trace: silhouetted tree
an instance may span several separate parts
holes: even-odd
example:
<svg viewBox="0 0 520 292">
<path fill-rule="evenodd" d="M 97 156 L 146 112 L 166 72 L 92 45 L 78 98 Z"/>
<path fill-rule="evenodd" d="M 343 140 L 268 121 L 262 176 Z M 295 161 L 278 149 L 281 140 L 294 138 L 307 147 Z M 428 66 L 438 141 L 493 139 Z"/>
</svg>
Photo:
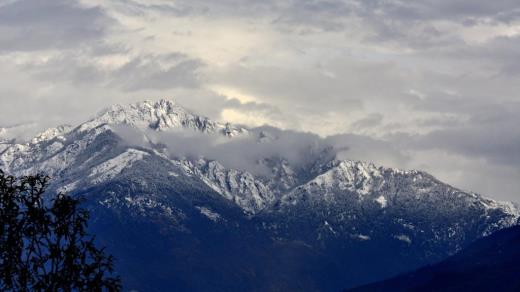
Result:
<svg viewBox="0 0 520 292">
<path fill-rule="evenodd" d="M 105 254 L 104 249 L 98 249 L 94 243 L 94 237 L 86 232 L 87 223 L 89 216 L 87 211 L 79 207 L 80 201 L 67 195 L 61 193 L 51 198 L 43 196 L 49 181 L 49 177 L 40 175 L 17 178 L 6 174 L 0 170 L 0 291 L 117 291 L 121 290 L 120 278 L 113 276 L 112 257 Z"/>
</svg>

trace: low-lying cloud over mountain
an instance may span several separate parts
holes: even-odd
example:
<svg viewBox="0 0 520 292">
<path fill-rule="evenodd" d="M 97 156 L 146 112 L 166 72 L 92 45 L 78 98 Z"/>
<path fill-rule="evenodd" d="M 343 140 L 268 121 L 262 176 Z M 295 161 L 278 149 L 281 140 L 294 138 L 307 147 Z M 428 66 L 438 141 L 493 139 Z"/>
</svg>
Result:
<svg viewBox="0 0 520 292">
<path fill-rule="evenodd" d="M 297 132 L 288 130 L 282 130 L 270 127 L 262 127 L 249 130 L 247 135 L 240 135 L 230 139 L 217 133 L 211 134 L 196 132 L 189 129 L 176 129 L 160 132 L 149 130 L 144 136 L 142 131 L 128 126 L 124 126 L 116 128 L 116 133 L 122 137 L 131 145 L 148 147 L 152 144 L 160 144 L 166 146 L 172 158 L 181 159 L 186 158 L 192 160 L 200 157 L 221 162 L 225 167 L 249 172 L 260 175 L 265 174 L 269 170 L 266 166 L 258 163 L 266 157 L 278 157 L 286 159 L 290 164 L 300 168 L 309 165 L 325 152 L 332 159 L 341 149 L 337 149 L 326 140 L 314 134 Z"/>
</svg>

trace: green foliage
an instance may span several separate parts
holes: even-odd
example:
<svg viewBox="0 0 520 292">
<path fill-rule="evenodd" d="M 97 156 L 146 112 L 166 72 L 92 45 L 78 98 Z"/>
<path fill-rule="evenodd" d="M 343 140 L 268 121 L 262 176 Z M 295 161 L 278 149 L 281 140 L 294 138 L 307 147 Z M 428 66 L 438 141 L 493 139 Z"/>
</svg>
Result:
<svg viewBox="0 0 520 292">
<path fill-rule="evenodd" d="M 121 290 L 120 278 L 113 276 L 113 258 L 94 245 L 94 237 L 86 232 L 87 224 L 89 216 L 87 211 L 79 207 L 80 201 L 67 195 L 61 193 L 51 198 L 44 196 L 45 191 L 49 181 L 48 177 L 40 175 L 17 178 L 7 175 L 0 169 L 0 291 L 117 291 Z"/>
</svg>

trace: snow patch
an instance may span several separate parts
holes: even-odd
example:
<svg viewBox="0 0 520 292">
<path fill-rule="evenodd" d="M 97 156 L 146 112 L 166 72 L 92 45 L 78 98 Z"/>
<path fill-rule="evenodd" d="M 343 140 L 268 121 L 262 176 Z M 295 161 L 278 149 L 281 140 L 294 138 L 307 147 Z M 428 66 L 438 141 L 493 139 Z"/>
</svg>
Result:
<svg viewBox="0 0 520 292">
<path fill-rule="evenodd" d="M 204 207 L 200 207 L 198 206 L 196 207 L 200 212 L 201 214 L 205 216 L 209 219 L 214 222 L 219 222 L 217 221 L 222 220 L 221 215 L 217 213 L 212 211 L 208 208 Z"/>
<path fill-rule="evenodd" d="M 326 226 L 329 230 L 330 231 L 335 235 L 336 235 L 336 232 L 328 222 L 329 221 L 324 221 L 325 228 Z"/>
<path fill-rule="evenodd" d="M 97 177 L 94 181 L 94 183 L 99 183 L 105 181 L 114 177 L 122 172 L 125 168 L 129 167 L 137 161 L 142 160 L 146 156 L 150 154 L 139 150 L 134 149 L 130 149 L 125 152 L 109 160 L 108 160 L 93 168 L 89 176 L 90 177 Z"/>
<path fill-rule="evenodd" d="M 380 204 L 381 208 L 385 208 L 387 205 L 387 201 L 385 197 L 384 196 L 380 196 L 374 200 L 376 201 L 376 202 Z"/>
<path fill-rule="evenodd" d="M 65 139 L 64 135 L 68 133 L 72 128 L 72 126 L 68 125 L 61 125 L 55 128 L 51 128 L 44 131 L 35 136 L 31 141 L 32 144 L 35 144 L 51 140 L 55 138 L 57 138 L 63 141 Z"/>
<path fill-rule="evenodd" d="M 354 237 L 355 238 L 362 241 L 367 241 L 371 239 L 370 236 L 365 235 L 361 234 L 358 234 L 354 235 Z"/>
<path fill-rule="evenodd" d="M 115 105 L 102 112 L 95 118 L 83 124 L 79 128 L 79 132 L 85 132 L 104 124 L 113 125 L 127 125 L 141 129 L 151 129 L 159 131 L 170 129 L 179 128 L 190 129 L 207 133 L 219 133 L 231 137 L 247 133 L 247 129 L 240 127 L 234 126 L 228 123 L 225 124 L 212 121 L 208 118 L 196 115 L 172 101 L 163 99 L 156 102 L 148 101 L 127 105 Z"/>
<path fill-rule="evenodd" d="M 395 235 L 394 238 L 401 241 L 405 242 L 409 244 L 413 243 L 412 242 L 409 236 L 401 234 L 402 235 Z"/>
<path fill-rule="evenodd" d="M 73 181 L 75 182 L 70 183 L 59 188 L 56 190 L 60 193 L 64 193 L 71 192 L 76 189 L 78 184 L 79 184 L 79 181 Z"/>
</svg>

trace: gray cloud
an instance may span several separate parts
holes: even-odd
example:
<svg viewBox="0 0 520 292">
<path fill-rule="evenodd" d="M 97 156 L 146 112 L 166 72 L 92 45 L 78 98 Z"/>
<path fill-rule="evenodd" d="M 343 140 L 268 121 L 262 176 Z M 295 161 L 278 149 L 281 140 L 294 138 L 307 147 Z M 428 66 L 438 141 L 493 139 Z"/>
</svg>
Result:
<svg viewBox="0 0 520 292">
<path fill-rule="evenodd" d="M 367 1 L 356 1 L 359 5 L 359 10 L 368 13 L 376 12 L 383 16 L 393 18 L 400 20 L 433 19 L 444 19 L 457 18 L 471 16 L 475 17 L 480 16 L 490 16 L 499 15 L 506 11 L 510 11 L 517 8 L 517 4 L 514 0 L 506 1 L 500 1 L 493 3 L 481 0 L 474 1 L 470 4 L 463 0 L 455 0 L 451 1 L 447 0 L 422 0 L 410 2 L 373 0 Z"/>
<path fill-rule="evenodd" d="M 339 134 L 327 137 L 325 140 L 329 145 L 333 145 L 338 151 L 336 156 L 340 159 L 358 160 L 372 162 L 388 167 L 393 167 L 405 169 L 409 167 L 409 163 L 411 159 L 406 153 L 406 149 L 398 146 L 394 143 L 362 135 L 348 134 Z"/>
<path fill-rule="evenodd" d="M 235 67 L 221 75 L 215 75 L 214 81 L 223 82 L 242 88 L 246 88 L 254 96 L 258 96 L 267 101 L 274 104 L 290 103 L 294 107 L 301 111 L 325 111 L 333 109 L 347 111 L 358 109 L 363 106 L 363 100 L 380 98 L 384 95 L 388 98 L 400 96 L 403 89 L 403 81 L 398 77 L 395 66 L 388 62 L 362 62 L 346 59 L 344 60 L 334 60 L 328 64 L 296 69 L 275 66 L 269 67 L 261 66 Z M 326 102 L 315 102 L 318 100 L 326 100 Z"/>
<path fill-rule="evenodd" d="M 358 131 L 363 130 L 368 128 L 372 128 L 381 124 L 383 120 L 383 115 L 382 115 L 378 113 L 373 113 L 375 114 L 370 114 L 363 118 L 359 120 L 352 123 L 351 127 L 354 131 Z"/>
<path fill-rule="evenodd" d="M 411 136 L 407 137 L 399 136 L 395 140 L 410 147 L 420 149 L 441 149 L 469 157 L 476 157 L 488 160 L 492 163 L 503 164 L 517 168 L 520 164 L 520 128 L 512 126 L 520 123 L 520 118 L 517 113 L 520 109 L 520 103 L 517 103 L 489 109 L 477 113 L 466 123 L 434 131 L 424 135 Z"/>
<path fill-rule="evenodd" d="M 106 33 L 107 26 L 115 22 L 99 7 L 85 7 L 73 1 L 52 0 L 48 1 L 26 0 L 12 1 L 0 6 L 0 51 L 25 51 L 64 48 L 72 48 L 94 42 L 101 42 Z"/>
<path fill-rule="evenodd" d="M 14 141 L 18 143 L 23 143 L 30 140 L 37 135 L 40 131 L 39 127 L 35 124 L 20 124 L 18 125 L 7 125 L 3 127 L 0 127 L 0 142 L 7 141 L 9 142 Z"/>
<path fill-rule="evenodd" d="M 364 20 L 364 24 L 368 25 L 382 37 L 390 32 L 395 36 L 404 35 L 407 31 L 415 29 L 413 25 L 423 27 L 422 32 L 426 34 L 438 34 L 433 26 L 426 24 L 431 21 L 450 21 L 467 25 L 473 25 L 483 22 L 490 23 L 510 23 L 519 19 L 520 11 L 517 1 L 513 0 L 495 1 L 476 0 L 469 3 L 463 0 L 422 0 L 410 2 L 393 0 L 389 1 L 375 0 L 298 0 L 268 1 L 227 0 L 221 1 L 193 0 L 188 1 L 184 0 L 173 3 L 169 1 L 156 2 L 152 4 L 147 4 L 136 1 L 125 2 L 120 8 L 131 13 L 143 14 L 151 10 L 178 17 L 195 16 L 207 16 L 227 18 L 232 17 L 260 16 L 271 20 L 272 24 L 287 32 L 301 33 L 310 31 L 303 28 L 313 28 L 322 31 L 337 31 L 346 29 L 345 20 L 352 16 L 356 16 Z M 422 36 L 417 33 L 416 38 Z"/>
<path fill-rule="evenodd" d="M 113 75 L 116 84 L 120 84 L 124 90 L 131 91 L 146 89 L 163 89 L 179 87 L 197 87 L 199 84 L 198 70 L 204 65 L 201 61 L 189 58 L 179 54 L 171 54 L 159 56 L 144 56 L 133 60 L 127 63 L 116 71 Z"/>
<path fill-rule="evenodd" d="M 173 53 L 162 55 L 142 55 L 130 60 L 119 67 L 112 69 L 100 68 L 90 59 L 74 53 L 65 53 L 52 58 L 44 62 L 38 61 L 25 64 L 19 67 L 39 80 L 51 80 L 59 79 L 74 85 L 87 86 L 119 87 L 121 90 L 130 92 L 149 89 L 162 90 L 183 87 L 191 88 L 200 86 L 199 71 L 204 65 L 200 60 L 193 59 L 178 53 Z"/>
</svg>

